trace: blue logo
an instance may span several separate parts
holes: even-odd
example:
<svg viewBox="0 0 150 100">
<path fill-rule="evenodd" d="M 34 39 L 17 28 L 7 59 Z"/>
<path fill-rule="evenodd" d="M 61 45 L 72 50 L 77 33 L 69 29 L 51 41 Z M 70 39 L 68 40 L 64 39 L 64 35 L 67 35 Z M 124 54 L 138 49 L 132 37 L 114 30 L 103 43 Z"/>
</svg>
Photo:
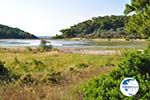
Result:
<svg viewBox="0 0 150 100">
<path fill-rule="evenodd" d="M 124 81 L 123 79 L 120 85 L 120 89 L 122 93 L 126 96 L 132 96 L 136 95 L 139 89 L 139 85 L 137 81 L 135 81 L 137 80 L 131 77 L 127 77 L 129 78 L 125 78 Z"/>
</svg>

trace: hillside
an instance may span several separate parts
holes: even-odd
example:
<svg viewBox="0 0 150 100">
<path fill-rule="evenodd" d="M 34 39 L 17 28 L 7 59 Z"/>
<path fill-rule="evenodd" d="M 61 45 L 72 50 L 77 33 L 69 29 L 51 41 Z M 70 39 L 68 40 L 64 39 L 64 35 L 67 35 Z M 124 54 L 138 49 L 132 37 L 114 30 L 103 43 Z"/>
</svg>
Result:
<svg viewBox="0 0 150 100">
<path fill-rule="evenodd" d="M 0 23 L 0 39 L 36 39 L 37 37 L 29 33 L 24 31 L 17 28 L 13 28 L 5 25 L 1 25 Z"/>
<path fill-rule="evenodd" d="M 126 33 L 124 29 L 125 25 L 125 23 L 128 19 L 128 17 L 126 16 L 117 16 L 111 15 L 113 16 L 108 16 L 100 17 L 102 16 L 96 17 L 91 18 L 93 19 L 87 20 L 85 21 L 72 26 L 69 28 L 60 30 L 60 32 L 63 34 L 59 35 L 57 35 L 53 38 L 71 38 L 78 37 L 83 38 L 81 37 L 86 38 L 140 38 L 140 36 L 135 33 L 134 34 L 130 34 Z"/>
</svg>

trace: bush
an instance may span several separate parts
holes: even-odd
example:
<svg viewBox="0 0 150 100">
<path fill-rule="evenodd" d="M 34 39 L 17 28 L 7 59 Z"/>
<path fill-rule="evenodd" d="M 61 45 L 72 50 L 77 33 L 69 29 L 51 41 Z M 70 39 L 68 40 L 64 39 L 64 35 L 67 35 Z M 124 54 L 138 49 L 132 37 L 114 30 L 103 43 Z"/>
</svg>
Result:
<svg viewBox="0 0 150 100">
<path fill-rule="evenodd" d="M 59 84 L 62 77 L 60 72 L 57 72 L 53 70 L 51 72 L 47 74 L 44 80 L 47 84 L 54 85 Z"/>
<path fill-rule="evenodd" d="M 2 82 L 6 81 L 4 82 L 11 81 L 13 78 L 11 74 L 7 68 L 6 69 L 3 63 L 3 62 L 0 61 L 0 81 Z"/>
<path fill-rule="evenodd" d="M 145 52 L 134 51 L 126 53 L 125 53 L 121 63 L 119 63 L 116 69 L 111 72 L 107 75 L 101 76 L 91 81 L 83 88 L 84 98 L 86 100 L 123 100 L 121 99 L 128 100 L 135 100 L 139 99 L 146 100 L 150 98 L 150 60 L 150 48 L 149 48 L 144 51 Z M 139 82 L 140 88 L 139 92 L 135 96 L 131 97 L 130 98 L 125 96 L 121 93 L 119 88 L 121 81 L 126 77 L 133 77 Z"/>
<path fill-rule="evenodd" d="M 53 70 L 52 70 L 48 72 L 31 73 L 24 74 L 23 77 L 22 75 L 18 82 L 21 84 L 19 85 L 30 85 L 28 86 L 33 85 L 38 85 L 42 84 L 49 85 L 56 85 L 60 83 L 62 78 L 61 72 L 57 72 Z"/>
<path fill-rule="evenodd" d="M 23 75 L 20 80 L 21 81 L 21 85 L 22 84 L 30 85 L 35 84 L 35 80 L 32 76 L 32 75 L 28 73 L 24 75 Z"/>
<path fill-rule="evenodd" d="M 32 63 L 33 68 L 31 68 L 38 72 L 40 72 L 48 69 L 46 68 L 44 63 L 41 61 L 40 61 L 33 59 L 31 65 Z"/>
<path fill-rule="evenodd" d="M 49 42 L 45 40 L 41 40 L 39 47 L 39 51 L 43 51 L 41 52 L 47 51 L 52 49 L 52 45 L 50 45 L 50 42 Z M 49 43 L 49 44 L 48 46 L 47 43 Z"/>
</svg>

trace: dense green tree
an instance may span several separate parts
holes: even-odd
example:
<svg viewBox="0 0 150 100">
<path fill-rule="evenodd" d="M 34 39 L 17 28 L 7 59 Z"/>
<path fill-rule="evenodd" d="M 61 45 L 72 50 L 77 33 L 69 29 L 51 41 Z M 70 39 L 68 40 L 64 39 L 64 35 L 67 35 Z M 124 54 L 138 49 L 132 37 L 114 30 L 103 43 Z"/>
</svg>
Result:
<svg viewBox="0 0 150 100">
<path fill-rule="evenodd" d="M 117 16 L 111 15 L 113 16 L 108 16 L 100 17 L 102 16 L 96 17 L 94 17 L 90 20 L 89 20 L 82 22 L 70 27 L 70 28 L 60 30 L 61 33 L 62 31 L 62 35 L 58 35 L 54 38 L 70 38 L 77 37 L 94 38 L 122 38 L 127 36 L 127 34 L 126 32 L 125 34 L 124 28 L 126 20 L 127 22 L 128 17 L 126 16 Z M 138 38 L 136 36 L 136 34 L 134 38 Z M 128 36 L 128 37 L 132 37 L 130 36 Z"/>
<path fill-rule="evenodd" d="M 131 16 L 128 21 L 126 25 L 125 24 L 125 28 L 126 32 L 131 33 L 138 33 L 141 37 L 146 38 L 148 38 L 150 35 L 150 0 L 132 0 L 131 3 L 131 5 L 127 4 L 126 7 L 125 11 L 123 12 L 126 14 L 131 14 L 129 13 L 134 12 L 134 15 Z"/>
<path fill-rule="evenodd" d="M 126 9 L 124 11 L 125 14 L 128 14 L 132 12 L 139 13 L 143 12 L 147 7 L 149 4 L 150 6 L 150 0 L 131 0 L 131 4 L 126 4 Z"/>
<path fill-rule="evenodd" d="M 131 14 L 132 16 L 110 16 L 98 17 L 94 17 L 90 20 L 89 20 L 82 22 L 70 27 L 70 28 L 60 30 L 61 33 L 62 31 L 62 35 L 58 35 L 54 38 L 71 38 L 76 37 L 95 38 L 132 38 L 136 39 L 137 38 L 148 38 L 150 35 L 150 0 L 131 0 L 131 4 L 127 4 L 125 9 L 124 12 L 127 15 L 127 14 Z"/>
<path fill-rule="evenodd" d="M 25 32 L 17 28 L 13 28 L 8 26 L 2 25 L 0 25 L 0 39 L 11 39 L 9 38 L 13 39 L 11 38 L 15 39 L 13 38 L 17 39 L 15 38 L 20 39 L 36 39 L 37 37 L 27 32 Z"/>
</svg>

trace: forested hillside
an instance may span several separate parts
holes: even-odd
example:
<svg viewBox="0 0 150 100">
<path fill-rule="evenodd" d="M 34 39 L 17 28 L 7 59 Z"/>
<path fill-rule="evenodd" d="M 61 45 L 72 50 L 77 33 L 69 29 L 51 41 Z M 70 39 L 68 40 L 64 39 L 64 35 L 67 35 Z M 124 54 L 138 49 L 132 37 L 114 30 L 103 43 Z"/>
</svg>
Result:
<svg viewBox="0 0 150 100">
<path fill-rule="evenodd" d="M 29 33 L 24 31 L 17 28 L 13 28 L 8 26 L 2 25 L 0 23 L 0 39 L 36 39 L 37 37 Z"/>
<path fill-rule="evenodd" d="M 71 38 L 76 37 L 93 38 L 140 38 L 140 36 L 136 33 L 130 34 L 126 33 L 124 29 L 125 25 L 125 21 L 126 23 L 129 17 L 125 16 L 117 16 L 111 15 L 113 16 L 108 16 L 100 17 L 102 16 L 97 17 L 93 17 L 91 20 L 87 20 L 83 22 L 82 22 L 70 27 L 70 28 L 60 30 L 60 33 L 61 31 L 62 35 L 56 35 L 55 39 L 56 38 Z"/>
</svg>

